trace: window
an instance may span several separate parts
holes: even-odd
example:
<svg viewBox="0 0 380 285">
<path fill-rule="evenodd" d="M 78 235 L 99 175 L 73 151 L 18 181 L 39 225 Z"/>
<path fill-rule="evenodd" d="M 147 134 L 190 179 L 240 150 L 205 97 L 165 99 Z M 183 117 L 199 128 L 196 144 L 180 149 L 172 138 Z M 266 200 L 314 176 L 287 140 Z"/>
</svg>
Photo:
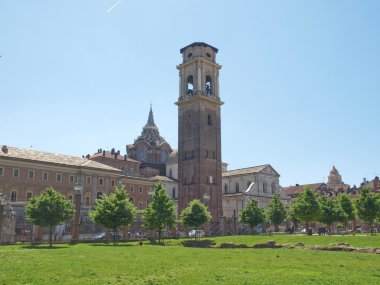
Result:
<svg viewBox="0 0 380 285">
<path fill-rule="evenodd" d="M 276 192 L 276 187 L 275 182 L 272 182 L 271 185 L 271 190 L 272 194 L 275 194 Z"/>
<path fill-rule="evenodd" d="M 87 176 L 86 179 L 86 184 L 89 184 L 87 185 L 91 184 L 91 177 Z"/>
<path fill-rule="evenodd" d="M 144 147 L 140 147 L 138 150 L 138 160 L 141 161 L 146 161 L 147 159 L 147 149 Z"/>
<path fill-rule="evenodd" d="M 206 83 L 205 87 L 206 95 L 209 96 L 212 94 L 212 89 L 211 78 L 210 76 L 206 76 Z"/>
<path fill-rule="evenodd" d="M 138 204 L 138 207 L 140 210 L 143 209 L 143 202 L 140 201 Z"/>
<path fill-rule="evenodd" d="M 175 186 L 172 190 L 172 198 L 175 199 L 176 199 L 176 190 Z"/>
<path fill-rule="evenodd" d="M 250 179 L 247 183 L 247 190 L 251 184 L 251 183 Z"/>
<path fill-rule="evenodd" d="M 97 192 L 97 199 L 101 199 L 102 198 L 103 194 L 102 192 Z"/>
<path fill-rule="evenodd" d="M 48 172 L 43 172 L 42 177 L 43 180 L 46 181 L 48 180 Z"/>
<path fill-rule="evenodd" d="M 213 176 L 209 176 L 208 179 L 208 183 L 213 184 L 214 182 Z"/>
<path fill-rule="evenodd" d="M 2 167 L 0 167 L 0 176 L 4 176 L 4 168 Z"/>
<path fill-rule="evenodd" d="M 74 183 L 74 175 L 69 175 L 69 183 Z"/>
<path fill-rule="evenodd" d="M 170 168 L 169 171 L 169 177 L 172 177 L 172 168 Z"/>
<path fill-rule="evenodd" d="M 212 126 L 212 117 L 209 113 L 208 116 L 208 117 L 207 121 L 209 126 Z"/>
<path fill-rule="evenodd" d="M 224 193 L 227 194 L 228 194 L 228 185 L 226 184 L 224 184 Z"/>
<path fill-rule="evenodd" d="M 111 186 L 114 187 L 115 185 L 115 180 L 113 178 L 111 181 Z"/>
<path fill-rule="evenodd" d="M 33 193 L 30 191 L 29 190 L 26 194 L 26 201 L 30 201 L 32 199 Z"/>
<path fill-rule="evenodd" d="M 13 177 L 19 177 L 19 171 L 20 173 L 19 169 L 13 169 Z"/>
<path fill-rule="evenodd" d="M 165 163 L 167 162 L 168 154 L 168 150 L 165 148 L 164 147 L 161 151 L 161 163 Z"/>
<path fill-rule="evenodd" d="M 85 206 L 88 206 L 86 207 L 90 206 L 90 198 L 91 197 L 87 196 L 85 198 Z"/>
<path fill-rule="evenodd" d="M 187 82 L 187 93 L 188 95 L 192 95 L 193 93 L 193 77 L 191 74 L 189 77 L 188 75 Z"/>
<path fill-rule="evenodd" d="M 263 193 L 267 193 L 267 183 L 265 180 L 263 183 Z"/>
<path fill-rule="evenodd" d="M 141 186 L 139 186 L 139 192 L 142 192 L 143 191 L 143 187 Z"/>
<path fill-rule="evenodd" d="M 56 180 L 57 182 L 61 182 L 62 180 L 62 174 L 57 173 L 56 176 Z"/>
<path fill-rule="evenodd" d="M 134 192 L 134 186 L 132 184 L 129 189 L 131 191 L 129 192 Z"/>
<path fill-rule="evenodd" d="M 11 202 L 16 202 L 17 200 L 17 191 L 12 191 L 11 194 Z"/>
<path fill-rule="evenodd" d="M 102 186 L 104 185 L 104 180 L 105 179 L 101 178 L 99 180 L 99 185 Z"/>
<path fill-rule="evenodd" d="M 34 171 L 32 170 L 28 170 L 28 179 L 34 179 Z"/>
<path fill-rule="evenodd" d="M 73 195 L 68 195 L 67 199 L 72 203 L 73 203 Z"/>
<path fill-rule="evenodd" d="M 238 193 L 240 192 L 239 187 L 239 183 L 237 182 L 235 186 L 235 190 L 237 194 Z"/>
<path fill-rule="evenodd" d="M 132 203 L 134 203 L 134 199 L 131 197 L 130 196 L 129 201 Z"/>
</svg>

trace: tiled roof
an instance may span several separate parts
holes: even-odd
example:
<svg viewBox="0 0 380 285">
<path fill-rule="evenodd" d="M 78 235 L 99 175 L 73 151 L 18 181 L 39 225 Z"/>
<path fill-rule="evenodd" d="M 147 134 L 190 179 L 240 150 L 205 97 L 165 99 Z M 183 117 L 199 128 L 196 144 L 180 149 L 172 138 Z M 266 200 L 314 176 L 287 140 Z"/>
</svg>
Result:
<svg viewBox="0 0 380 285">
<path fill-rule="evenodd" d="M 255 173 L 259 172 L 266 168 L 266 167 L 270 165 L 268 164 L 264 165 L 245 168 L 233 170 L 227 171 L 222 173 L 222 176 L 225 177 L 231 176 L 248 174 Z"/>
<path fill-rule="evenodd" d="M 4 158 L 8 159 L 25 160 L 33 161 L 37 162 L 53 164 L 70 166 L 91 168 L 103 170 L 114 171 L 120 172 L 120 170 L 95 161 L 90 160 L 83 158 L 66 155 L 54 153 L 50 153 L 36 150 L 32 149 L 24 149 L 13 147 L 7 146 L 7 153 L 0 149 L 0 159 Z M 1 148 L 4 149 L 4 146 Z"/>
<path fill-rule="evenodd" d="M 304 191 L 305 186 L 309 186 L 311 189 L 312 190 L 316 191 L 317 190 L 323 185 L 326 183 L 315 183 L 313 184 L 298 185 L 294 186 L 284 187 L 285 194 L 289 196 L 294 195 L 300 194 L 300 193 Z"/>
<path fill-rule="evenodd" d="M 125 160 L 123 155 L 116 155 L 116 158 L 114 154 L 110 154 L 112 153 L 109 151 L 105 151 L 104 155 L 103 156 L 103 152 L 97 153 L 95 153 L 89 157 L 91 158 L 89 159 L 99 157 L 104 157 L 112 159 L 123 160 L 123 161 Z M 133 162 L 139 162 L 135 160 L 127 157 L 126 160 L 126 161 Z"/>
<path fill-rule="evenodd" d="M 157 175 L 149 178 L 152 180 L 156 181 L 160 181 L 173 182 L 175 182 L 175 180 L 171 179 L 169 177 Z"/>
</svg>

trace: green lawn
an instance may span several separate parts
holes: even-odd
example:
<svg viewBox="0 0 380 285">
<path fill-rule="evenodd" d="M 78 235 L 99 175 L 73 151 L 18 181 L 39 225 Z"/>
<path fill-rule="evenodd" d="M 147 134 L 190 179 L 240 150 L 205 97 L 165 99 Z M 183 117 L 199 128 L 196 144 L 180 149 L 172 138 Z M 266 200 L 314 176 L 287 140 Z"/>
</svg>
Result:
<svg viewBox="0 0 380 285">
<path fill-rule="evenodd" d="M 0 284 L 182 284 L 341 284 L 380 284 L 380 255 L 359 253 L 316 251 L 299 249 L 250 249 L 186 248 L 178 245 L 170 246 L 149 245 L 139 246 L 135 243 L 121 243 L 117 246 L 101 244 L 56 245 L 52 250 L 43 245 L 34 247 L 23 245 L 0 246 Z M 333 237 L 277 236 L 268 237 L 258 236 L 215 237 L 217 243 L 225 242 L 244 243 L 251 245 L 258 242 L 264 242 L 271 238 L 281 243 L 303 242 L 307 245 L 327 245 L 331 242 L 344 241 L 356 246 L 379 247 L 380 236 Z"/>
</svg>

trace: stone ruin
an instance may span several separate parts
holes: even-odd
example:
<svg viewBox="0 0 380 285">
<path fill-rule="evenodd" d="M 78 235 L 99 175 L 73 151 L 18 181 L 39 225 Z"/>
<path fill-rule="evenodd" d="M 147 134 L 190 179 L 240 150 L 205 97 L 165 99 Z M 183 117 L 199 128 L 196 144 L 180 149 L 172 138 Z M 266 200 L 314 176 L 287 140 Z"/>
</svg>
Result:
<svg viewBox="0 0 380 285">
<path fill-rule="evenodd" d="M 0 212 L 2 209 L 2 213 L 0 213 L 0 244 L 3 243 L 15 243 L 16 233 L 16 214 L 13 209 L 11 205 L 8 203 L 2 203 L 4 204 L 0 204 Z"/>
</svg>

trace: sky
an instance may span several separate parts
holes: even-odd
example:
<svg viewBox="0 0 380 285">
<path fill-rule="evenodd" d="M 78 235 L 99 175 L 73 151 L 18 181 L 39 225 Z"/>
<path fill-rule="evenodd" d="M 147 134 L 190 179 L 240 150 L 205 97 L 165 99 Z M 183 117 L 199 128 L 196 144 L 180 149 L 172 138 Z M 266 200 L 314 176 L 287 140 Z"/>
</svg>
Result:
<svg viewBox="0 0 380 285">
<path fill-rule="evenodd" d="M 95 153 L 99 149 L 118 149 L 125 154 L 125 146 L 132 143 L 140 134 L 148 118 L 150 103 L 161 135 L 176 149 L 178 142 L 178 107 L 174 104 L 178 98 L 178 71 L 176 67 L 182 60 L 179 50 L 194 42 L 205 42 L 219 49 L 216 61 L 223 66 L 220 72 L 220 95 L 222 102 L 222 160 L 227 163 L 230 170 L 270 163 L 280 175 L 280 184 L 284 186 L 325 182 L 334 164 L 346 183 L 359 185 L 364 178 L 371 179 L 380 175 L 380 115 L 380 1 L 351 0 L 277 0 L 195 0 L 191 1 L 167 0 L 0 0 L 0 144 L 77 156 Z"/>
</svg>

